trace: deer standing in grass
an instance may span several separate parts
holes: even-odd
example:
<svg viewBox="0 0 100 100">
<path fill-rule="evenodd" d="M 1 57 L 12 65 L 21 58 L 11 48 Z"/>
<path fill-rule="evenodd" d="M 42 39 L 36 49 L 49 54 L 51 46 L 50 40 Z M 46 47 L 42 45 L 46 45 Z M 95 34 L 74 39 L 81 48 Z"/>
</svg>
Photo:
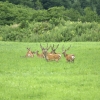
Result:
<svg viewBox="0 0 100 100">
<path fill-rule="evenodd" d="M 48 47 L 47 45 L 47 48 L 44 48 L 43 51 L 44 58 L 48 61 L 55 60 L 53 61 L 58 61 L 61 57 L 61 55 L 59 54 L 48 53 L 48 49 L 52 46 Z"/>
<path fill-rule="evenodd" d="M 64 50 L 64 47 L 62 47 L 62 51 L 64 51 L 62 53 L 66 59 L 66 61 L 70 62 L 74 62 L 75 56 L 76 55 L 70 54 L 66 54 L 67 50 L 69 50 L 71 46 L 69 47 L 68 48 Z"/>
</svg>

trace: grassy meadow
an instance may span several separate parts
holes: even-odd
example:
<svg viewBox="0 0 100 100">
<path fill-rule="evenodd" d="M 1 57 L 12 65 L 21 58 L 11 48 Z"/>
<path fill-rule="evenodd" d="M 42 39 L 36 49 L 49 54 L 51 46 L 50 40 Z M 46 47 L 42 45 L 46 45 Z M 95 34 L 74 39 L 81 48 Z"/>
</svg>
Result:
<svg viewBox="0 0 100 100">
<path fill-rule="evenodd" d="M 52 61 L 48 62 L 44 59 L 38 58 L 35 54 L 34 58 L 24 58 L 19 56 L 24 56 L 28 50 L 25 48 L 29 47 L 32 51 L 40 50 L 39 51 L 41 54 L 40 43 L 32 43 L 14 42 L 2 42 L 1 40 L 0 45 L 0 100 L 100 100 L 100 42 L 63 42 L 59 43 L 59 48 L 55 51 L 61 54 L 62 50 L 62 46 L 64 43 L 64 47 L 67 48 L 71 45 L 71 46 L 70 50 L 68 50 L 67 54 L 75 54 L 76 58 L 74 63 L 68 63 L 62 55 L 61 59 L 57 62 L 56 61 Z M 51 42 L 47 45 L 53 44 L 57 45 L 58 43 L 54 41 L 54 43 Z M 45 48 L 47 43 L 41 43 Z"/>
</svg>

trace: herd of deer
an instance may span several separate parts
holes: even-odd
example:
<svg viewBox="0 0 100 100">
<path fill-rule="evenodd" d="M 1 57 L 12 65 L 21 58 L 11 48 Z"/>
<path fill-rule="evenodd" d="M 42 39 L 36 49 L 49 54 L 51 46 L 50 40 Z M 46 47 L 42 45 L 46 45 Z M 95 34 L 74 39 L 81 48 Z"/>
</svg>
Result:
<svg viewBox="0 0 100 100">
<path fill-rule="evenodd" d="M 40 53 L 39 55 L 39 51 L 33 52 L 29 49 L 31 48 L 27 48 L 28 51 L 27 52 L 25 56 L 26 57 L 34 57 L 34 55 L 35 53 L 38 57 L 46 59 L 48 61 L 54 60 L 55 61 L 59 61 L 60 57 L 61 59 L 61 54 L 60 53 L 56 53 L 56 49 L 58 48 L 59 44 L 54 48 L 54 43 L 52 47 L 51 44 L 49 47 L 47 43 L 47 47 L 45 49 L 40 43 L 40 47 L 42 51 L 41 55 Z M 74 62 L 75 56 L 72 54 L 66 54 L 67 50 L 69 50 L 71 46 L 66 49 L 65 50 L 63 45 L 62 48 L 62 53 L 66 59 L 66 61 L 70 62 Z M 48 51 L 51 47 L 51 52 L 48 52 Z"/>
</svg>

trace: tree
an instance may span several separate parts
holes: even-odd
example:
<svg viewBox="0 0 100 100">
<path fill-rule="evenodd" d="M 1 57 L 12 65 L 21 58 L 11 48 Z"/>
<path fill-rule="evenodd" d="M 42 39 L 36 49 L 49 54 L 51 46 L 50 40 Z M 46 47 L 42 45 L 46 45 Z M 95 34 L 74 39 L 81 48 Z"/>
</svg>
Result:
<svg viewBox="0 0 100 100">
<path fill-rule="evenodd" d="M 37 10 L 43 9 L 42 3 L 38 0 L 36 0 L 35 5 L 34 3 L 34 8 Z"/>
<path fill-rule="evenodd" d="M 80 18 L 80 13 L 76 10 L 72 8 L 68 10 L 67 11 L 67 15 L 71 21 L 78 21 Z"/>
<path fill-rule="evenodd" d="M 100 14 L 100 3 L 98 3 L 97 6 L 96 10 L 99 16 Z"/>
<path fill-rule="evenodd" d="M 91 11 L 93 10 L 89 7 L 86 7 L 84 10 L 84 15 L 85 13 L 83 20 L 84 18 L 84 21 L 92 22 L 93 21 L 97 21 L 98 20 L 98 16 L 96 12 L 95 11 Z"/>
</svg>

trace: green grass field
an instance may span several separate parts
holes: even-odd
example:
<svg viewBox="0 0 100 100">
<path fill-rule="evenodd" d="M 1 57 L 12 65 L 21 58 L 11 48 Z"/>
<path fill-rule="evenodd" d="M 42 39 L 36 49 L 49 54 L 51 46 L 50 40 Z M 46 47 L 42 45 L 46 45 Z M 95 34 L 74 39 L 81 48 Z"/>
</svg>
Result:
<svg viewBox="0 0 100 100">
<path fill-rule="evenodd" d="M 30 43 L 10 42 L 0 42 L 0 100 L 100 100 L 100 42 L 72 42 L 60 43 L 58 48 L 56 52 L 62 53 L 62 47 L 63 43 L 66 48 L 70 45 L 72 46 L 68 52 L 68 54 L 72 53 L 73 55 L 74 53 L 76 58 L 74 63 L 68 63 L 62 55 L 61 59 L 57 62 L 56 61 L 52 61 L 48 62 L 44 59 L 38 58 L 35 54 L 34 58 L 25 58 L 19 57 L 25 55 L 27 51 L 26 47 L 30 47 L 32 51 L 40 50 L 39 51 L 41 52 L 40 45 L 40 43 Z M 44 47 L 46 47 L 46 43 L 41 43 Z M 56 46 L 58 43 L 54 43 Z M 49 45 L 53 43 L 48 43 Z"/>
</svg>

